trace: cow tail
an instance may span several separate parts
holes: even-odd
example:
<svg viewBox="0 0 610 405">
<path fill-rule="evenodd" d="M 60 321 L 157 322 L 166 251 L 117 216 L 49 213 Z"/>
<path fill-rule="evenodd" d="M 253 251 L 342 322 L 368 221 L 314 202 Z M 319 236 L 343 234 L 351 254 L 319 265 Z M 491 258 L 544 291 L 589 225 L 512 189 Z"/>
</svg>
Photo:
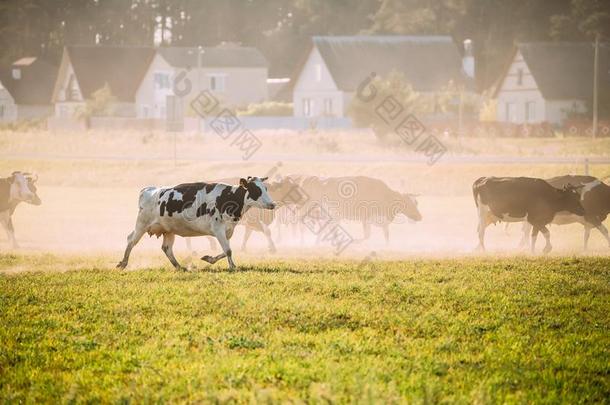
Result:
<svg viewBox="0 0 610 405">
<path fill-rule="evenodd" d="M 140 212 L 144 207 L 144 203 L 146 196 L 147 192 L 155 188 L 156 187 L 146 187 L 142 189 L 141 190 L 139 194 L 139 200 L 138 205 Z"/>
<path fill-rule="evenodd" d="M 478 206 L 479 187 L 481 183 L 485 178 L 486 177 L 479 177 L 473 184 L 472 189 L 474 201 L 476 206 L 478 207 L 479 205 Z"/>
</svg>

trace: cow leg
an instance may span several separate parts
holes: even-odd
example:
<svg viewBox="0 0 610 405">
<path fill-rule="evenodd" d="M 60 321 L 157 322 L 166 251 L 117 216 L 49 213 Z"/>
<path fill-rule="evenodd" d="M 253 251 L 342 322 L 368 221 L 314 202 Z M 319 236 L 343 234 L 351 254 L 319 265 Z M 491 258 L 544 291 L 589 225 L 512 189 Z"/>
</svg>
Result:
<svg viewBox="0 0 610 405">
<path fill-rule="evenodd" d="M 592 227 L 585 223 L 584 226 L 583 249 L 586 251 L 588 248 L 588 242 L 589 240 Z"/>
<path fill-rule="evenodd" d="M 519 248 L 523 248 L 527 247 L 529 234 L 531 233 L 531 225 L 526 221 L 524 221 L 522 225 L 522 236 L 518 246 Z"/>
<path fill-rule="evenodd" d="M 208 238 L 209 246 L 211 250 L 215 250 L 216 248 L 216 242 L 214 237 L 209 236 Z"/>
<path fill-rule="evenodd" d="M 241 249 L 244 253 L 246 250 L 247 241 L 248 241 L 253 231 L 253 229 L 247 225 L 246 224 L 245 229 L 244 237 L 243 239 Z"/>
<path fill-rule="evenodd" d="M 478 230 L 479 245 L 477 246 L 476 250 L 483 251 L 485 251 L 485 247 L 484 242 L 485 232 L 487 225 L 487 223 L 485 217 L 480 215 L 479 218 L 479 222 L 477 230 Z"/>
<path fill-rule="evenodd" d="M 14 249 L 18 249 L 19 248 L 19 244 L 17 242 L 15 235 L 13 223 L 11 217 L 9 217 L 8 222 L 8 227 L 7 227 L 9 235 L 10 241 L 11 239 L 11 244 Z"/>
<path fill-rule="evenodd" d="M 185 241 L 186 247 L 187 249 L 191 254 L 192 255 L 196 254 L 192 247 L 191 238 L 187 237 L 186 236 Z"/>
<path fill-rule="evenodd" d="M 217 226 L 213 231 L 215 236 L 219 242 L 224 252 L 214 257 L 207 255 L 202 257 L 201 259 L 211 264 L 215 263 L 226 256 L 229 263 L 229 267 L 232 271 L 236 267 L 232 259 L 232 253 L 229 242 L 228 237 L 226 230 L 224 226 Z"/>
<path fill-rule="evenodd" d="M 389 225 L 390 224 L 386 223 L 382 225 L 383 232 L 384 234 L 386 245 L 387 247 L 389 244 Z"/>
<path fill-rule="evenodd" d="M 266 224 L 261 222 L 261 226 L 264 234 L 267 239 L 269 251 L 272 254 L 276 253 L 277 249 L 272 238 L 270 227 Z"/>
<path fill-rule="evenodd" d="M 186 271 L 186 268 L 182 267 L 178 262 L 174 255 L 173 250 L 173 245 L 175 241 L 175 236 L 172 232 L 163 234 L 162 250 L 170 261 L 173 266 L 178 270 Z"/>
<path fill-rule="evenodd" d="M 0 223 L 5 230 L 10 244 L 15 249 L 19 247 L 16 241 L 13 224 L 8 210 L 0 214 Z"/>
<path fill-rule="evenodd" d="M 118 263 L 116 267 L 120 269 L 124 269 L 127 266 L 130 254 L 133 248 L 139 241 L 144 234 L 144 228 L 136 226 L 136 228 L 127 238 L 127 245 L 124 254 L 123 259 Z"/>
<path fill-rule="evenodd" d="M 366 240 L 370 239 L 371 233 L 371 224 L 368 222 L 364 221 L 362 222 L 363 228 L 363 240 Z"/>
<path fill-rule="evenodd" d="M 532 227 L 531 240 L 531 252 L 534 253 L 535 253 L 535 246 L 537 237 L 539 230 L 540 229 L 536 226 L 534 226 Z"/>
<path fill-rule="evenodd" d="M 609 247 L 610 245 L 610 238 L 608 230 L 603 223 L 601 223 L 595 227 L 598 229 L 600 233 L 602 233 L 608 243 Z"/>
<path fill-rule="evenodd" d="M 552 250 L 552 246 L 550 242 L 550 233 L 546 226 L 543 226 L 543 227 L 539 229 L 545 238 L 546 243 L 544 249 L 543 248 L 543 253 L 547 254 L 548 253 Z"/>
</svg>

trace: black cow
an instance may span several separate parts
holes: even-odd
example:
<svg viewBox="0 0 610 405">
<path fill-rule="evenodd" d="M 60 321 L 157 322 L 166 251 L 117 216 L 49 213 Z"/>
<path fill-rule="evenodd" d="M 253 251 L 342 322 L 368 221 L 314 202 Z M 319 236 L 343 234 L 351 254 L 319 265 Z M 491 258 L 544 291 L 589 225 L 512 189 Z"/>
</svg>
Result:
<svg viewBox="0 0 610 405">
<path fill-rule="evenodd" d="M 551 251 L 550 234 L 546 226 L 553 221 L 557 213 L 564 211 L 583 216 L 585 211 L 580 202 L 580 195 L 576 187 L 569 185 L 562 189 L 557 189 L 542 179 L 523 177 L 504 177 L 500 178 L 492 177 L 481 177 L 474 182 L 472 188 L 474 200 L 478 210 L 479 220 L 478 230 L 479 240 L 479 249 L 484 250 L 484 243 L 485 229 L 489 224 L 499 222 L 520 222 L 525 220 L 532 225 L 531 251 L 534 252 L 537 235 L 540 231 L 546 239 L 546 245 L 543 251 L 547 253 Z"/>
<path fill-rule="evenodd" d="M 17 171 L 7 178 L 0 178 L 0 224 L 6 231 L 10 242 L 13 248 L 18 247 L 14 233 L 14 227 L 12 221 L 12 215 L 20 202 L 25 202 L 34 205 L 40 205 L 41 201 L 37 193 L 37 189 L 35 185 L 38 177 L 24 172 Z"/>
<path fill-rule="evenodd" d="M 576 175 L 566 175 L 550 178 L 545 180 L 555 188 L 561 189 L 567 186 L 573 186 L 581 188 L 581 204 L 585 210 L 585 215 L 581 216 L 566 212 L 559 212 L 552 221 L 552 224 L 561 225 L 575 223 L 581 223 L 584 227 L 584 249 L 587 250 L 591 229 L 596 228 L 603 235 L 610 246 L 610 237 L 608 231 L 603 222 L 607 217 L 610 212 L 610 187 L 598 179 L 592 176 Z M 526 222 L 524 222 L 523 230 L 524 234 L 520 245 L 526 244 L 531 226 Z"/>
</svg>

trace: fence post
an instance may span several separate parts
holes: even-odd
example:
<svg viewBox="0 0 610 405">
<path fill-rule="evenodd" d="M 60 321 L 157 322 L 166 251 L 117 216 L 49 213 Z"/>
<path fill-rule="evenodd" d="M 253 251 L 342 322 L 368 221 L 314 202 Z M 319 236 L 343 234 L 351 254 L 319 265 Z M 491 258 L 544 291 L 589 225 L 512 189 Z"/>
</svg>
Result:
<svg viewBox="0 0 610 405">
<path fill-rule="evenodd" d="M 584 160 L 584 173 L 587 177 L 589 174 L 589 160 L 590 159 L 586 158 Z"/>
</svg>

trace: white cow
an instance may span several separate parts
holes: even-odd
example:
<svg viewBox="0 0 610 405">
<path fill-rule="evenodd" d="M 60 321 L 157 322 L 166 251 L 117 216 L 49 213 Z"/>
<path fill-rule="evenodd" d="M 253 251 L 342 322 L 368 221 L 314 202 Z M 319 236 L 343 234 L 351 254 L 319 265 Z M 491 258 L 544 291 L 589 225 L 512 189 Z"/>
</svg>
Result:
<svg viewBox="0 0 610 405">
<path fill-rule="evenodd" d="M 250 207 L 272 209 L 276 206 L 263 183 L 267 178 L 249 177 L 246 179 L 242 178 L 239 185 L 233 186 L 221 183 L 189 183 L 171 187 L 147 187 L 140 192 L 139 203 L 139 211 L 134 231 L 127 238 L 128 243 L 122 260 L 116 267 L 126 268 L 131 250 L 146 232 L 150 235 L 163 236 L 162 249 L 175 268 L 183 269 L 175 258 L 172 249 L 176 235 L 186 237 L 209 235 L 216 237 L 224 252 L 214 257 L 206 255 L 200 259 L 212 264 L 227 256 L 230 270 L 235 268 L 229 241 L 238 222 Z"/>
<path fill-rule="evenodd" d="M 15 209 L 20 202 L 25 202 L 34 205 L 41 205 L 41 200 L 37 194 L 37 190 L 35 184 L 38 178 L 37 176 L 22 172 L 17 171 L 7 178 L 0 178 L 0 224 L 5 230 L 8 236 L 10 242 L 13 248 L 18 247 L 14 233 L 14 228 L 11 217 Z"/>
</svg>

